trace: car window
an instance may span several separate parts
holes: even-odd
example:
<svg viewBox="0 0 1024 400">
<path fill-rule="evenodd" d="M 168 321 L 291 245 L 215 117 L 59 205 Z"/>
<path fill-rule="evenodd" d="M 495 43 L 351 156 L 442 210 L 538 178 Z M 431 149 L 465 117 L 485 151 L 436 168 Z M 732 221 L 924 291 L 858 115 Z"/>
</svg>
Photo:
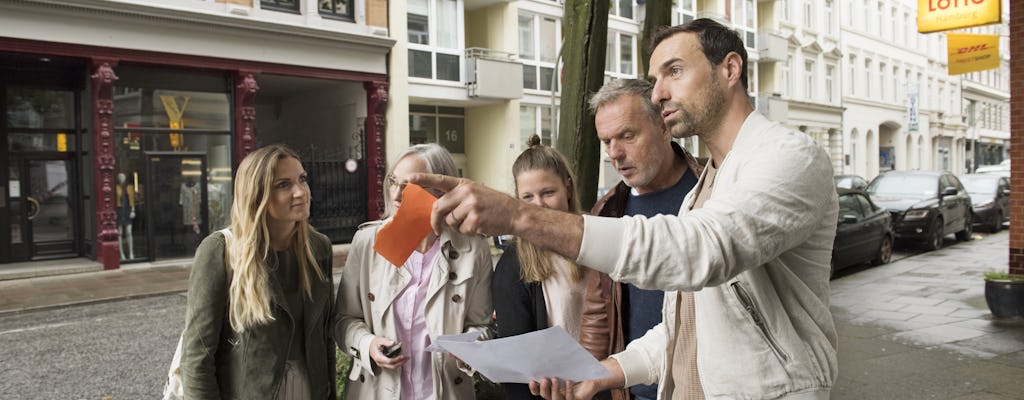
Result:
<svg viewBox="0 0 1024 400">
<path fill-rule="evenodd" d="M 861 207 L 862 207 L 857 194 L 852 193 L 839 196 L 839 216 L 853 215 L 859 218 L 863 217 L 864 213 Z"/>
<path fill-rule="evenodd" d="M 963 180 L 961 181 L 963 185 L 970 194 L 986 195 L 987 196 L 994 195 L 994 190 L 1003 187 L 1003 178 L 995 176 L 965 176 Z"/>
<path fill-rule="evenodd" d="M 937 182 L 935 177 L 922 175 L 885 174 L 875 178 L 868 187 L 867 191 L 873 198 L 884 197 L 908 198 L 917 199 L 934 198 L 937 194 Z"/>
<path fill-rule="evenodd" d="M 875 211 L 875 209 L 865 196 L 859 194 L 855 196 L 860 204 L 861 208 L 864 212 L 864 215 Z"/>
<path fill-rule="evenodd" d="M 947 187 L 951 186 L 955 186 L 950 181 L 948 175 L 943 175 L 940 177 L 939 184 L 939 191 L 943 190 Z"/>
</svg>

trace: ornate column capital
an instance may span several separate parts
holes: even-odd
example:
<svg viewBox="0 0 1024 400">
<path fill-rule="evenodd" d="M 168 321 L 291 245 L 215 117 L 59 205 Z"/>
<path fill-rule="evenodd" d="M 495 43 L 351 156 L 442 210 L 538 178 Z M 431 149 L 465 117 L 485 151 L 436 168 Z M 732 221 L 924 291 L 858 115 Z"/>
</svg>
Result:
<svg viewBox="0 0 1024 400">
<path fill-rule="evenodd" d="M 235 84 L 234 89 L 235 105 L 236 147 L 237 153 L 234 164 L 236 168 L 243 158 L 253 151 L 255 147 L 255 130 L 256 110 L 255 101 L 257 93 L 260 89 L 255 77 L 258 73 L 254 71 L 239 70 L 235 72 L 234 80 Z"/>
</svg>

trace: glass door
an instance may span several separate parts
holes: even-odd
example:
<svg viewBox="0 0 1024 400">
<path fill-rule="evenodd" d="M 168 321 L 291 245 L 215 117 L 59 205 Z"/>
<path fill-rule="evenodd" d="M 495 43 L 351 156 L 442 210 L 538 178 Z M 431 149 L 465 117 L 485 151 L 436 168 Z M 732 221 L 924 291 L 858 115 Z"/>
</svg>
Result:
<svg viewBox="0 0 1024 400">
<path fill-rule="evenodd" d="M 78 215 L 76 205 L 73 181 L 69 178 L 73 176 L 73 164 L 68 157 L 58 159 L 50 158 L 18 158 L 10 160 L 8 181 L 10 230 L 10 245 L 12 261 L 23 261 L 47 258 L 75 256 L 78 248 L 76 238 Z"/>
<path fill-rule="evenodd" d="M 140 187 L 145 185 L 149 254 L 151 260 L 192 257 L 199 243 L 209 232 L 207 203 L 208 193 L 207 187 L 206 158 L 204 153 L 161 152 L 148 152 L 147 157 L 147 183 L 141 183 Z"/>
</svg>

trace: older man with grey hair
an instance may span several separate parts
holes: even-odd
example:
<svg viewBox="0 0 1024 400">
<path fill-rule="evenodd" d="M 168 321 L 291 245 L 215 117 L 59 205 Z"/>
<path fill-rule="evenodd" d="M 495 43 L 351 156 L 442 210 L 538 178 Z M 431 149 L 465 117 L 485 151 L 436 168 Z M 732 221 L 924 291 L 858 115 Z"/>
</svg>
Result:
<svg viewBox="0 0 1024 400">
<path fill-rule="evenodd" d="M 684 197 L 695 185 L 704 166 L 675 142 L 661 118 L 661 108 L 650 101 L 652 86 L 648 81 L 632 79 L 618 79 L 609 82 L 590 98 L 589 106 L 595 117 L 597 133 L 609 158 L 622 180 L 594 206 L 590 214 L 611 217 L 643 215 L 647 217 L 678 214 Z M 612 282 L 607 274 L 590 274 L 585 310 L 604 310 L 608 314 L 584 315 L 583 334 L 603 339 L 607 334 L 609 355 L 622 351 L 626 344 L 642 336 L 662 320 L 661 310 L 664 294 L 663 290 L 637 288 L 634 284 Z M 654 400 L 657 396 L 657 384 L 631 386 L 629 393 L 634 400 Z"/>
</svg>

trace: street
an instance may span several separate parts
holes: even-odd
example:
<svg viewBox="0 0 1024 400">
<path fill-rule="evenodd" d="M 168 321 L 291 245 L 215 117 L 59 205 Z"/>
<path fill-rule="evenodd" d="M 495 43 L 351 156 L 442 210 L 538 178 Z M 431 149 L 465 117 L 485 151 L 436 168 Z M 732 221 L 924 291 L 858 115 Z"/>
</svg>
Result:
<svg viewBox="0 0 1024 400">
<path fill-rule="evenodd" d="M 0 361 L 0 399 L 94 399 L 151 399 L 159 397 L 184 319 L 185 299 L 183 293 L 138 299 L 79 306 L 0 317 L 0 348 L 4 349 Z"/>
<path fill-rule="evenodd" d="M 832 309 L 839 335 L 840 375 L 832 394 L 832 399 L 1012 399 L 1024 391 L 1024 383 L 1017 379 L 1024 374 L 1024 326 L 991 324 L 987 319 L 983 298 L 979 305 L 980 271 L 1005 259 L 1008 232 L 992 235 L 977 233 L 972 241 L 961 243 L 948 238 L 940 251 L 925 253 L 913 248 L 898 247 L 891 264 L 877 267 L 857 266 L 842 270 L 832 282 Z M 0 399 L 133 399 L 156 398 L 160 393 L 184 318 L 185 294 L 172 294 L 0 316 Z"/>
</svg>

